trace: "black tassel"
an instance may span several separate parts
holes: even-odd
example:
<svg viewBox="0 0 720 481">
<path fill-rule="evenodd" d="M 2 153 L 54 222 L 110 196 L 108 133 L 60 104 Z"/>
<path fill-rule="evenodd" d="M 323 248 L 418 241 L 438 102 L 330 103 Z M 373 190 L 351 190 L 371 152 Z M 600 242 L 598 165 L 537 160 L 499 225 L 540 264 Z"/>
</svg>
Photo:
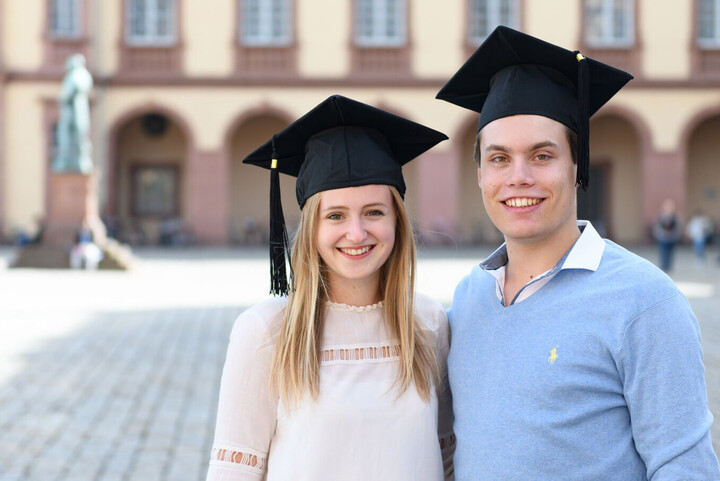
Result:
<svg viewBox="0 0 720 481">
<path fill-rule="evenodd" d="M 290 290 L 290 284 L 288 280 L 286 264 L 289 264 L 288 245 L 288 236 L 285 223 L 281 201 L 281 195 L 279 177 L 279 173 L 277 169 L 277 159 L 274 146 L 274 137 L 273 140 L 273 147 L 271 172 L 270 199 L 270 237 L 269 241 L 270 249 L 271 285 L 270 292 L 271 295 L 287 295 Z"/>
<path fill-rule="evenodd" d="M 577 160 L 577 185 L 586 191 L 589 184 L 589 163 L 590 159 L 589 148 L 589 64 L 587 59 L 578 52 L 576 52 L 576 57 L 578 61 L 578 80 L 577 103 L 578 107 L 577 116 L 577 135 L 578 139 L 577 148 L 578 159 Z"/>
</svg>

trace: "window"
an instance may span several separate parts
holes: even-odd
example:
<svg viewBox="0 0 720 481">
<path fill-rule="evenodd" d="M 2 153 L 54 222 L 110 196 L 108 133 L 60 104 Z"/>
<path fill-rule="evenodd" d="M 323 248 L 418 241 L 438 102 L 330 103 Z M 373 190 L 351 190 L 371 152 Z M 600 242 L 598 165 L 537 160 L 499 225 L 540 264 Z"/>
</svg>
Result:
<svg viewBox="0 0 720 481">
<path fill-rule="evenodd" d="M 700 48 L 713 49 L 720 49 L 720 0 L 699 0 L 697 11 L 697 43 Z"/>
<path fill-rule="evenodd" d="M 172 166 L 137 166 L 133 169 L 132 176 L 133 197 L 132 204 L 132 213 L 137 216 L 154 216 L 163 217 L 174 216 L 178 214 L 177 201 L 177 168 Z"/>
<path fill-rule="evenodd" d="M 59 38 L 77 38 L 81 35 L 80 8 L 79 0 L 52 0 L 50 6 L 51 10 L 50 15 L 50 32 L 52 37 Z"/>
<path fill-rule="evenodd" d="M 634 45 L 634 0 L 584 0 L 584 33 L 586 45 L 591 48 L 628 48 Z"/>
<path fill-rule="evenodd" d="M 241 0 L 241 23 L 242 27 L 240 37 L 241 43 L 248 46 L 284 46 L 290 44 L 292 39 L 292 21 L 291 0 Z"/>
<path fill-rule="evenodd" d="M 519 28 L 519 15 L 518 0 L 469 0 L 468 28 L 468 39 L 470 44 L 474 46 L 480 45 L 491 32 L 499 25 L 504 25 L 513 28 Z"/>
<path fill-rule="evenodd" d="M 403 47 L 406 42 L 406 0 L 355 0 L 355 44 L 362 47 Z"/>
<path fill-rule="evenodd" d="M 171 0 L 129 0 L 127 4 L 126 21 L 126 38 L 128 43 L 134 45 L 156 46 L 160 45 L 164 46 L 174 44 L 176 37 L 175 29 L 176 19 L 175 2 Z"/>
<path fill-rule="evenodd" d="M 89 45 L 89 39 L 87 35 L 87 3 L 91 0 L 42 0 L 43 10 L 45 19 L 43 27 L 43 60 L 41 70 L 54 75 L 65 70 L 65 62 L 70 55 L 80 53 L 88 57 Z"/>
</svg>

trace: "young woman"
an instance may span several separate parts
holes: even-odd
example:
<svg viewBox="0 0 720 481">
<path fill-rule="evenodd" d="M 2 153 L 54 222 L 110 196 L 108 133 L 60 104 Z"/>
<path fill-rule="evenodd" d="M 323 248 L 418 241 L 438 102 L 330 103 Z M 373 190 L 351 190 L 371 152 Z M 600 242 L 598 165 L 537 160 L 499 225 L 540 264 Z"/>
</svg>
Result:
<svg viewBox="0 0 720 481">
<path fill-rule="evenodd" d="M 332 96 L 250 155 L 244 162 L 272 168 L 271 199 L 277 189 L 277 171 L 297 176 L 297 198 L 303 212 L 291 255 L 292 283 L 286 283 L 282 253 L 272 260 L 273 291 L 289 291 L 288 297 L 274 298 L 246 310 L 234 324 L 221 384 L 215 440 L 207 480 L 367 480 L 374 479 L 435 481 L 452 478 L 452 412 L 445 365 L 449 345 L 447 320 L 441 305 L 414 292 L 415 248 L 411 225 L 402 200 L 405 188 L 400 167 L 447 137 L 439 132 L 367 105 L 339 96 Z M 283 244 L 281 207 L 272 199 L 271 249 Z"/>
</svg>

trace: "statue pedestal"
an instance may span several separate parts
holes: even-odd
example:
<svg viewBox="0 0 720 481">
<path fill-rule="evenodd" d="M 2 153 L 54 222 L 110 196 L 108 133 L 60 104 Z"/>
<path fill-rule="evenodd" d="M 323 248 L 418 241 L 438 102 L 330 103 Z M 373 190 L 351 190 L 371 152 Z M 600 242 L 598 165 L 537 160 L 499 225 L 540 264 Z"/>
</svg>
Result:
<svg viewBox="0 0 720 481">
<path fill-rule="evenodd" d="M 50 181 L 48 209 L 45 221 L 45 227 L 41 243 L 25 246 L 18 250 L 16 257 L 11 263 L 11 267 L 56 268 L 70 268 L 70 251 L 76 243 L 78 233 L 81 229 L 90 230 L 95 244 L 102 250 L 103 258 L 99 264 L 99 269 L 113 269 L 126 270 L 132 267 L 133 258 L 129 248 L 108 237 L 105 227 L 99 216 L 98 189 L 97 174 L 67 173 L 52 173 Z"/>
<path fill-rule="evenodd" d="M 85 225 L 92 231 L 94 242 L 100 246 L 104 245 L 106 241 L 106 229 L 99 216 L 97 180 L 97 174 L 93 173 L 88 175 L 77 173 L 51 173 L 50 187 L 46 229 L 43 240 L 45 244 L 60 246 L 74 245 L 78 231 Z"/>
</svg>

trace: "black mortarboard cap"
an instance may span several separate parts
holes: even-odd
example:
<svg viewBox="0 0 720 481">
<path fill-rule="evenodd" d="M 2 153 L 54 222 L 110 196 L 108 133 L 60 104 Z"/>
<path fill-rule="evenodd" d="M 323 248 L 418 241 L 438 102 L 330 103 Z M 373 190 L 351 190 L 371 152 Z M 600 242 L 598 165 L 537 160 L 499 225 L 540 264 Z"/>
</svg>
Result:
<svg viewBox="0 0 720 481">
<path fill-rule="evenodd" d="M 242 162 L 271 170 L 270 207 L 271 294 L 285 294 L 290 290 L 285 267 L 288 256 L 288 240 L 281 206 L 278 173 L 296 176 L 296 198 L 301 209 L 310 196 L 321 191 L 374 184 L 394 185 L 403 197 L 406 189 L 402 174 L 403 165 L 447 138 L 443 133 L 369 105 L 338 95 L 332 95 L 247 156 Z"/>
<path fill-rule="evenodd" d="M 500 118 L 523 114 L 542 115 L 564 124 L 578 135 L 578 184 L 585 189 L 588 185 L 589 153 L 589 118 L 630 80 L 632 75 L 613 67 L 504 26 L 498 26 L 439 92 L 436 97 L 480 113 L 477 132 L 489 123 Z"/>
</svg>

